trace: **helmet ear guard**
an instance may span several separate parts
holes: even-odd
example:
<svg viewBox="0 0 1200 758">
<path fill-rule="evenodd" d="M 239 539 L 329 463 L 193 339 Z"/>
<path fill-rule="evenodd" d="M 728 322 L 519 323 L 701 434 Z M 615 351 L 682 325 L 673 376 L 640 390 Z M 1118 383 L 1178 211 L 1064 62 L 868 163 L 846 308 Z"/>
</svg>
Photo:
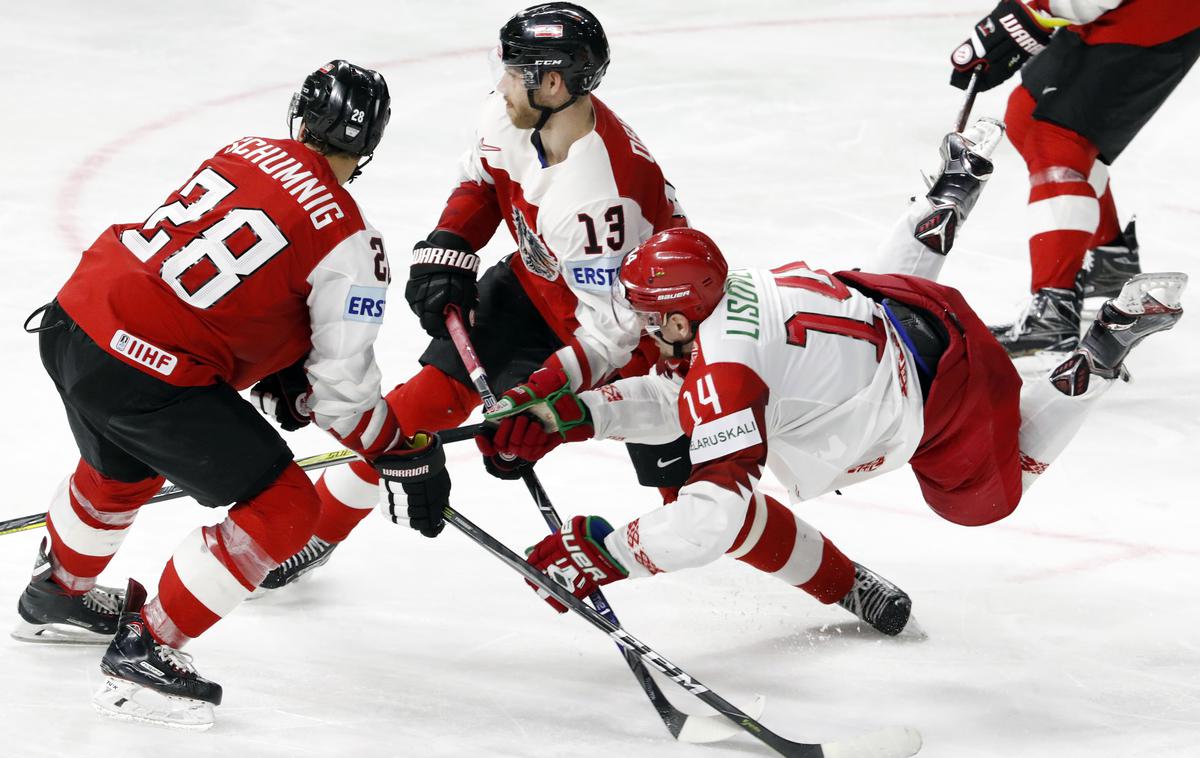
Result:
<svg viewBox="0 0 1200 758">
<path fill-rule="evenodd" d="M 335 151 L 366 159 L 359 168 L 370 160 L 381 139 L 390 118 L 390 97 L 386 82 L 380 73 L 340 60 L 332 61 L 306 77 L 301 89 L 293 95 L 289 108 L 289 133 L 294 130 L 295 121 L 299 119 L 303 126 L 303 139 L 327 152 Z"/>
</svg>

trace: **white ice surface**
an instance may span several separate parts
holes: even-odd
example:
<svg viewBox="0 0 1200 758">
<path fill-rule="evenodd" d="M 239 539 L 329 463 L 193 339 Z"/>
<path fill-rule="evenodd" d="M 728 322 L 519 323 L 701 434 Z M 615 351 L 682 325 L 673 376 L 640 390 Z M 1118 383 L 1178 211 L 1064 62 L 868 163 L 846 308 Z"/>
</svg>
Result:
<svg viewBox="0 0 1200 758">
<path fill-rule="evenodd" d="M 731 700 L 767 694 L 766 725 L 796 740 L 829 740 L 892 724 L 916 725 L 925 735 L 924 757 L 1175 756 L 1200 755 L 1200 516 L 1197 512 L 1200 322 L 1193 313 L 1174 332 L 1148 340 L 1129 362 L 1137 381 L 1111 391 L 1077 439 L 1009 520 L 973 531 L 940 521 L 921 503 L 913 478 L 904 470 L 801 508 L 849 554 L 908 589 L 928 640 L 887 640 L 862 629 L 844 614 L 735 562 L 613 586 L 608 594 L 629 629 Z M 389 384 L 410 376 L 424 340 L 401 298 L 406 252 L 437 218 L 488 82 L 484 51 L 517 3 L 363 1 L 341 5 L 298 1 L 174 3 L 130 1 L 14 3 L 2 13 L 4 166 L 0 181 L 0 254 L 6 266 L 0 305 L 4 437 L 0 518 L 40 511 L 77 457 L 56 397 L 20 322 L 60 286 L 83 248 L 109 223 L 141 219 L 220 145 L 245 134 L 282 135 L 287 99 L 308 71 L 337 56 L 383 70 L 393 91 L 393 120 L 377 159 L 352 189 L 389 242 L 398 281 L 378 351 Z M 431 542 L 372 516 L 311 582 L 239 610 L 190 647 L 200 669 L 227 690 L 213 731 L 199 735 L 108 722 L 92 712 L 88 696 L 99 681 L 98 650 L 33 646 L 0 637 L 1 756 L 275 756 L 766 756 L 771 752 L 747 736 L 713 746 L 674 745 L 607 640 L 576 617 L 556 618 L 513 573 L 455 532 Z M 948 54 L 990 2 L 639 2 L 591 2 L 610 32 L 614 62 L 599 94 L 635 127 L 665 168 L 696 225 L 714 235 L 737 266 L 801 259 L 830 269 L 857 265 L 886 232 L 955 116 L 962 95 L 946 85 Z M 1147 267 L 1197 272 L 1200 76 L 1193 72 L 1119 161 L 1112 174 L 1121 216 L 1137 211 Z M 997 151 L 995 176 L 943 273 L 988 319 L 1003 319 L 1023 297 L 1029 271 L 1022 222 L 1027 183 L 1019 156 L 1006 144 Z M 600 513 L 618 522 L 655 506 L 654 493 L 637 488 L 620 445 L 593 443 L 559 451 L 538 469 L 561 514 Z M 450 450 L 456 506 L 516 549 L 536 542 L 545 528 L 520 484 L 490 481 L 465 443 Z M 151 585 L 183 534 L 221 515 L 181 500 L 147 508 L 103 579 L 118 585 L 130 574 Z M 15 606 L 41 534 L 2 537 L 0 596 Z M 292 439 L 301 456 L 334 447 L 319 432 L 306 430 Z M 1002 116 L 1007 87 L 979 96 L 976 113 Z M 512 248 L 501 231 L 486 260 Z M 690 709 L 689 696 L 667 683 L 668 696 Z"/>
</svg>

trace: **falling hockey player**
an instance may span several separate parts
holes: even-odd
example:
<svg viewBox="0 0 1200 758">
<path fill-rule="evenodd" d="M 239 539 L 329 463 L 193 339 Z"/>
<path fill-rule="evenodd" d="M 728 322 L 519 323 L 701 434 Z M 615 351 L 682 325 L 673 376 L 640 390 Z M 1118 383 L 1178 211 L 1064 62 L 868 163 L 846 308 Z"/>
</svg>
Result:
<svg viewBox="0 0 1200 758">
<path fill-rule="evenodd" d="M 911 464 L 930 508 L 947 520 L 970 527 L 1005 518 L 1078 429 L 1091 405 L 1120 377 L 1129 349 L 1149 334 L 1171 328 L 1183 313 L 1178 300 L 1187 278 L 1180 274 L 1139 274 L 1107 305 L 1080 346 L 1057 370 L 1023 387 L 1007 354 L 957 291 L 935 283 L 956 222 L 966 217 L 991 169 L 988 158 L 1002 131 L 984 121 L 963 135 L 950 134 L 943 148 L 945 168 L 928 193 L 902 218 L 876 270 L 900 273 L 827 272 L 796 262 L 768 270 L 730 271 L 713 240 L 693 229 L 658 233 L 625 259 L 619 284 L 648 330 L 692 357 L 683 385 L 662 376 L 631 377 L 588 392 L 574 393 L 563 374 L 548 367 L 503 395 L 491 418 L 500 421 L 494 445 L 533 461 L 560 444 L 594 437 L 657 441 L 685 432 L 691 439 L 692 474 L 675 502 L 614 529 L 600 516 L 576 516 L 533 548 L 529 560 L 584 597 L 600 585 L 703 565 L 727 554 L 799 587 L 825 603 L 837 602 L 889 635 L 904 629 L 912 604 L 902 591 L 844 556 L 826 537 L 757 487 L 764 465 L 784 484 L 793 503 Z M 400 498 L 383 506 L 401 521 Z"/>
</svg>

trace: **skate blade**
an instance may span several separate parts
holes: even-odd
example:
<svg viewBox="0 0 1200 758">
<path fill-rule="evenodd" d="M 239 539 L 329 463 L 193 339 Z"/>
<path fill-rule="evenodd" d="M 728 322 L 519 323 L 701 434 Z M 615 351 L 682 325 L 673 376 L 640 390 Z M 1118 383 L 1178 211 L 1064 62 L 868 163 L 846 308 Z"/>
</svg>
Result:
<svg viewBox="0 0 1200 758">
<path fill-rule="evenodd" d="M 166 695 L 138 684 L 108 675 L 100 688 L 92 697 L 93 707 L 102 715 L 121 721 L 138 722 L 178 729 L 201 731 L 211 728 L 214 724 L 213 704 L 203 701 Z"/>
<path fill-rule="evenodd" d="M 1113 303 L 1114 307 L 1129 315 L 1181 313 L 1181 296 L 1188 280 L 1187 274 L 1180 272 L 1139 273 L 1128 280 Z"/>
<path fill-rule="evenodd" d="M 963 138 L 972 145 L 970 151 L 986 159 L 990 159 L 990 157 L 1004 136 L 1006 127 L 1002 121 L 988 117 L 981 117 L 965 129 L 962 133 Z"/>
<path fill-rule="evenodd" d="M 11 638 L 24 642 L 39 644 L 78 645 L 108 645 L 113 638 L 113 634 L 98 633 L 67 624 L 36 624 L 20 619 L 10 634 Z"/>
</svg>

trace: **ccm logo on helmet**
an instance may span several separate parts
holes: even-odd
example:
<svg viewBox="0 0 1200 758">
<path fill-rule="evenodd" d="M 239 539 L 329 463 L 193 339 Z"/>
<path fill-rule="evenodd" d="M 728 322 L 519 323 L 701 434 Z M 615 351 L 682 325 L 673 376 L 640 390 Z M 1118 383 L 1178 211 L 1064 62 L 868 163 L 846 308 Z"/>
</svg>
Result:
<svg viewBox="0 0 1200 758">
<path fill-rule="evenodd" d="M 542 59 L 540 60 L 535 60 L 532 64 L 536 66 L 539 65 L 548 65 L 555 66 L 563 64 L 563 59 Z"/>
</svg>

